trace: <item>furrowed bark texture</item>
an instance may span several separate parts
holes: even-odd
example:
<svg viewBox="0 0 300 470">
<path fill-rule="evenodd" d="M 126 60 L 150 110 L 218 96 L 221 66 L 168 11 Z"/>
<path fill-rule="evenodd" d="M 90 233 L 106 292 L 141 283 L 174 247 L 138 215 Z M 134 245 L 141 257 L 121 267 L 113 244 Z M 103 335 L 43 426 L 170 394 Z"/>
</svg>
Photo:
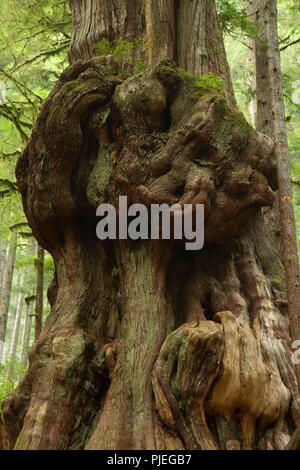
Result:
<svg viewBox="0 0 300 470">
<path fill-rule="evenodd" d="M 255 127 L 257 131 L 265 134 L 269 137 L 274 140 L 274 128 L 272 116 L 272 105 L 270 95 L 272 86 L 269 65 L 269 60 L 267 48 L 267 27 L 269 22 L 268 3 L 260 0 L 247 0 L 247 11 L 250 19 L 258 29 L 258 37 L 253 39 L 253 58 L 255 61 L 255 84 L 256 102 Z M 280 255 L 283 260 L 283 255 L 282 251 L 283 247 L 281 233 L 280 219 L 279 200 L 278 192 L 277 190 L 275 202 L 272 208 L 264 208 L 262 211 L 266 226 L 269 226 L 269 236 L 276 250 Z"/>
<path fill-rule="evenodd" d="M 44 105 L 26 149 L 18 161 L 16 175 L 29 223 L 41 246 L 53 255 L 56 270 L 47 294 L 52 308 L 39 337 L 30 350 L 28 372 L 16 391 L 2 402 L 5 425 L 2 441 L 17 449 L 284 449 L 294 430 L 294 418 L 299 409 L 298 389 L 291 354 L 282 266 L 273 252 L 264 228 L 254 216 L 264 206 L 271 206 L 274 200 L 274 147 L 272 141 L 252 129 L 241 114 L 213 89 L 201 89 L 196 85 L 197 77 L 179 68 L 168 59 L 150 66 L 141 74 L 132 76 L 125 72 L 108 56 L 75 61 L 63 73 Z M 185 251 L 184 240 L 99 240 L 96 236 L 96 208 L 107 201 L 117 208 L 119 195 L 128 196 L 128 204 L 141 202 L 148 207 L 154 203 L 205 204 L 205 247 L 199 251 Z M 156 8 L 169 6 L 168 2 L 155 2 Z"/>
<path fill-rule="evenodd" d="M 164 59 L 175 60 L 179 66 L 188 72 L 197 75 L 203 75 L 211 72 L 223 78 L 223 91 L 229 104 L 236 105 L 221 29 L 219 24 L 214 0 L 121 0 L 87 0 L 83 2 L 79 0 L 70 0 L 70 6 L 73 18 L 73 36 L 69 56 L 70 63 L 83 58 L 91 58 L 98 54 L 96 45 L 103 37 L 109 40 L 120 39 L 130 41 L 137 39 L 145 39 L 146 47 L 142 57 L 150 64 L 155 64 Z M 131 53 L 137 57 L 141 54 L 139 50 L 135 50 Z"/>
<path fill-rule="evenodd" d="M 277 30 L 277 2 L 274 0 L 267 2 L 266 6 L 269 20 L 267 28 L 268 40 L 268 51 L 269 65 L 272 95 L 272 114 L 274 118 L 274 135 L 276 146 L 276 155 L 278 179 L 279 205 L 281 219 L 282 239 L 284 247 L 283 250 L 283 257 L 285 268 L 287 296 L 289 304 L 290 326 L 293 341 L 300 339 L 300 278 L 296 234 L 294 210 L 293 206 L 292 189 L 289 158 L 283 93 L 279 50 Z M 300 382 L 300 365 L 296 365 L 296 371 L 299 384 Z"/>
<path fill-rule="evenodd" d="M 290 331 L 292 341 L 299 341 L 300 335 L 300 276 L 294 211 L 288 147 L 285 115 L 284 98 L 282 84 L 280 57 L 277 27 L 277 0 L 269 0 L 265 6 L 265 16 L 267 20 L 267 32 L 268 60 L 271 88 L 272 115 L 274 119 L 274 138 L 276 145 L 276 150 L 275 152 L 277 164 L 279 205 L 282 239 L 283 247 L 282 252 L 285 269 L 286 285 L 288 304 Z M 300 449 L 300 416 L 298 416 L 297 424 L 297 428 L 293 437 L 289 444 L 288 448 L 296 449 Z M 296 364 L 295 366 L 298 383 L 300 388 L 300 364 Z"/>
</svg>

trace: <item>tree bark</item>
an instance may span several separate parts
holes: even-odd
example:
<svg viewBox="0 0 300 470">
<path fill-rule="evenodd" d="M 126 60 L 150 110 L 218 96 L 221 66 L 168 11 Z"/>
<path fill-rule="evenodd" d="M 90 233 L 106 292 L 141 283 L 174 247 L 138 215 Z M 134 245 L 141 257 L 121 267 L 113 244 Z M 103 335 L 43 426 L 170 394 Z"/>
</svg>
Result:
<svg viewBox="0 0 300 470">
<path fill-rule="evenodd" d="M 6 255 L 7 245 L 7 241 L 5 240 L 1 240 L 0 249 L 0 296 L 1 296 L 3 284 L 4 275 L 5 267 Z"/>
<path fill-rule="evenodd" d="M 44 249 L 38 244 L 37 251 L 36 270 L 37 274 L 36 289 L 36 296 L 35 319 L 35 340 L 37 340 L 40 334 L 42 327 L 43 305 L 43 296 L 44 274 Z"/>
<path fill-rule="evenodd" d="M 143 2 L 128 0 L 88 0 L 84 2 L 77 0 L 69 0 L 73 19 L 73 33 L 69 56 L 70 63 L 83 58 L 88 59 L 97 55 L 97 50 L 95 46 L 103 37 L 111 41 L 120 38 L 129 41 L 136 39 L 146 39 L 146 49 L 142 57 L 150 64 L 156 64 L 165 59 L 175 60 L 179 67 L 194 75 L 205 75 L 210 72 L 223 78 L 223 92 L 230 105 L 236 106 L 232 83 L 221 30 L 218 19 L 214 0 L 158 0 L 151 0 Z M 139 55 L 139 51 L 133 51 L 134 55 Z"/>
<path fill-rule="evenodd" d="M 270 0 L 265 7 L 267 11 L 268 20 L 267 29 L 267 43 L 268 59 L 271 87 L 271 99 L 275 145 L 275 152 L 277 164 L 279 203 L 281 222 L 281 226 L 283 249 L 283 259 L 285 268 L 287 299 L 288 299 L 289 319 L 292 341 L 300 340 L 300 279 L 298 255 L 294 210 L 293 205 L 292 190 L 285 115 L 284 101 L 282 83 L 277 27 L 277 4 L 276 0 Z M 299 385 L 300 387 L 300 365 L 296 365 L 296 371 Z"/>
<path fill-rule="evenodd" d="M 266 28 L 268 23 L 268 19 L 266 15 L 265 3 L 260 0 L 247 0 L 246 6 L 250 21 L 257 27 L 258 35 L 252 40 L 253 48 L 253 59 L 255 62 L 255 81 L 256 109 L 254 121 L 256 130 L 265 134 L 274 140 L 274 134 L 272 114 L 272 107 L 270 98 L 271 82 L 269 67 L 269 62 L 267 50 L 267 40 L 266 42 L 267 33 Z M 269 235 L 275 250 L 283 260 L 281 233 L 279 202 L 278 193 L 276 190 L 276 198 L 272 208 L 263 208 L 262 212 L 265 224 L 269 227 Z"/>
<path fill-rule="evenodd" d="M 2 362 L 3 352 L 5 340 L 6 332 L 7 321 L 10 299 L 12 282 L 15 260 L 17 241 L 17 232 L 13 229 L 11 236 L 8 249 L 4 278 L 1 300 L 0 311 L 0 362 Z"/>
<path fill-rule="evenodd" d="M 271 140 L 253 130 L 243 117 L 213 87 L 204 90 L 197 87 L 198 77 L 180 69 L 172 61 L 166 60 L 150 66 L 141 74 L 130 76 L 108 57 L 93 57 L 75 62 L 65 70 L 44 105 L 26 149 L 18 161 L 16 175 L 29 223 L 40 244 L 53 255 L 56 273 L 47 293 L 52 307 L 39 337 L 30 350 L 28 372 L 15 392 L 4 400 L 2 405 L 10 447 L 17 449 L 283 449 L 289 440 L 294 426 L 293 416 L 299 408 L 297 381 L 292 361 L 283 285 L 283 274 L 261 225 L 254 216 L 261 207 L 273 205 L 274 193 L 270 185 L 274 164 L 274 149 Z M 98 240 L 95 234 L 97 206 L 107 201 L 118 208 L 119 195 L 127 195 L 129 204 L 139 202 L 149 208 L 153 204 L 205 204 L 205 245 L 201 251 L 186 252 L 183 240 Z M 71 51 L 92 50 L 80 44 L 95 44 L 90 36 L 76 31 L 73 38 L 86 38 L 71 47 Z M 93 8 L 101 2 L 71 2 L 71 7 Z M 119 16 L 107 13 L 102 3 L 106 24 L 111 25 Z M 169 3 L 147 1 L 147 8 L 161 8 Z M 152 13 L 158 24 L 163 16 Z M 97 31 L 97 26 L 90 25 L 98 41 Z M 127 2 L 118 2 L 119 9 L 125 8 Z M 96 22 L 96 15 L 86 16 Z"/>
<path fill-rule="evenodd" d="M 267 50 L 271 89 L 271 104 L 272 110 L 274 138 L 276 146 L 275 150 L 277 165 L 279 206 L 281 227 L 282 253 L 285 270 L 286 288 L 288 303 L 290 335 L 293 342 L 299 341 L 300 335 L 300 278 L 296 230 L 293 203 L 292 188 L 287 136 L 285 115 L 284 98 L 282 84 L 280 57 L 277 27 L 277 0 L 271 0 L 265 3 L 265 14 L 267 21 L 266 31 L 267 33 Z M 287 449 L 300 449 L 300 416 L 299 414 L 296 422 L 297 428 L 291 440 L 288 445 Z M 298 386 L 300 391 L 300 364 L 295 364 L 296 374 L 298 382 Z"/>
<path fill-rule="evenodd" d="M 259 36 L 254 39 L 254 46 L 256 69 L 256 87 L 257 107 L 255 127 L 259 131 L 273 138 L 274 135 L 272 113 L 272 106 L 270 98 L 271 83 L 270 79 L 269 62 L 267 46 L 267 29 L 266 31 L 267 20 L 263 3 L 259 0 L 251 0 L 249 3 L 249 11 L 255 24 L 257 27 Z"/>
</svg>

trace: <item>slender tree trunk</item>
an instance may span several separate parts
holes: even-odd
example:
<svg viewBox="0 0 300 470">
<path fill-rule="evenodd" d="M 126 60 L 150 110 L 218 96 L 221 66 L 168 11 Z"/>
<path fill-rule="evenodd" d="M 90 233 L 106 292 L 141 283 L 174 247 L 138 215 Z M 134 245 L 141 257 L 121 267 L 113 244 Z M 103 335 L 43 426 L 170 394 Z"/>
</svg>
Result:
<svg viewBox="0 0 300 470">
<path fill-rule="evenodd" d="M 36 268 L 37 274 L 36 293 L 36 297 L 35 320 L 35 341 L 39 337 L 42 327 L 43 305 L 43 295 L 44 273 L 44 249 L 38 244 L 37 253 L 37 259 Z"/>
<path fill-rule="evenodd" d="M 266 13 L 268 20 L 266 29 L 267 33 L 267 47 L 268 59 L 271 87 L 271 98 L 274 136 L 275 142 L 275 152 L 277 164 L 279 203 L 281 222 L 281 228 L 283 248 L 283 258 L 285 270 L 291 337 L 293 341 L 300 340 L 300 280 L 298 254 L 292 192 L 292 188 L 286 126 L 284 102 L 282 83 L 277 27 L 277 4 L 276 0 L 270 0 L 265 4 Z M 300 365 L 296 365 L 296 370 L 299 386 L 300 388 Z"/>
<path fill-rule="evenodd" d="M 4 351 L 3 360 L 4 362 L 9 356 L 10 346 L 11 346 L 13 335 L 13 326 L 14 324 L 17 311 L 18 302 L 19 294 L 15 293 L 10 301 L 10 307 L 11 305 L 10 314 L 10 321 L 12 326 L 10 332 L 9 338 L 7 337 L 6 336 L 5 346 L 6 346 Z M 14 281 L 16 286 L 19 286 L 21 277 L 19 273 L 16 277 L 15 275 L 15 279 Z"/>
<path fill-rule="evenodd" d="M 270 179 L 274 163 L 273 143 L 266 136 L 257 133 L 235 109 L 212 87 L 204 89 L 197 87 L 198 77 L 179 68 L 170 60 L 179 57 L 182 28 L 200 33 L 191 35 L 189 66 L 196 67 L 197 50 L 201 50 L 200 63 L 216 74 L 218 49 L 210 60 L 208 49 L 221 35 L 218 23 L 214 23 L 215 5 L 213 1 L 145 2 L 140 9 L 130 10 L 135 2 L 75 1 L 70 2 L 74 20 L 74 32 L 70 55 L 72 65 L 65 70 L 44 105 L 28 145 L 17 163 L 16 174 L 26 215 L 40 244 L 52 254 L 55 264 L 55 275 L 48 292 L 52 308 L 39 337 L 30 350 L 30 368 L 15 393 L 3 400 L 2 405 L 10 446 L 20 449 L 283 449 L 291 436 L 294 424 L 293 415 L 298 405 L 297 384 L 292 363 L 284 294 L 274 289 L 275 282 L 282 287 L 282 271 L 272 254 L 267 235 L 254 216 L 262 206 L 271 206 L 274 200 Z M 153 204 L 205 204 L 205 244 L 202 250 L 186 252 L 183 240 L 98 240 L 95 234 L 96 210 L 100 203 L 112 203 L 117 209 L 120 195 L 126 195 L 129 203 L 143 203 L 148 209 Z M 128 30 L 135 31 L 139 28 L 151 41 L 149 55 L 150 66 L 141 74 L 129 76 L 108 57 L 96 57 L 94 45 L 103 35 L 128 39 Z M 180 27 L 185 5 L 189 20 Z M 192 16 L 189 8 L 193 6 L 198 18 Z M 211 34 L 209 43 L 203 30 Z"/>
<path fill-rule="evenodd" d="M 6 255 L 7 245 L 7 240 L 1 240 L 0 245 L 0 299 L 1 297 L 2 289 L 4 276 L 5 268 Z"/>
<path fill-rule="evenodd" d="M 259 131 L 273 138 L 274 134 L 273 130 L 272 107 L 270 96 L 270 80 L 269 63 L 267 47 L 267 36 L 265 11 L 263 7 L 264 3 L 260 0 L 248 0 L 248 11 L 251 19 L 258 28 L 258 37 L 254 39 L 254 48 L 256 68 L 256 87 L 257 107 L 255 127 Z"/>
<path fill-rule="evenodd" d="M 26 363 L 27 365 L 29 347 L 30 343 L 30 335 L 32 319 L 32 309 L 33 303 L 35 300 L 35 295 L 31 295 L 24 298 L 26 305 L 26 309 L 24 325 L 22 336 L 21 349 L 21 362 L 25 369 Z"/>
<path fill-rule="evenodd" d="M 8 249 L 6 265 L 3 286 L 1 299 L 0 312 L 0 362 L 2 362 L 3 352 L 5 340 L 7 321 L 10 299 L 13 275 L 15 260 L 17 241 L 17 232 L 13 229 L 11 236 Z"/>
<path fill-rule="evenodd" d="M 20 292 L 18 297 L 17 308 L 13 326 L 12 337 L 8 357 L 9 361 L 8 378 L 9 380 L 13 380 L 14 367 L 14 363 L 16 359 L 17 346 L 19 337 L 19 333 L 21 320 L 22 309 L 25 295 L 23 291 L 25 278 L 25 271 L 21 277 L 19 284 Z"/>
<path fill-rule="evenodd" d="M 258 32 L 258 36 L 251 41 L 253 45 L 253 59 L 255 62 L 255 79 L 256 109 L 254 122 L 257 130 L 265 134 L 274 140 L 274 135 L 272 113 L 272 107 L 270 98 L 271 82 L 269 68 L 269 63 L 267 51 L 266 32 L 267 19 L 266 16 L 266 11 L 264 7 L 265 3 L 260 0 L 247 0 L 246 5 L 249 18 L 257 28 Z M 269 230 L 269 236 L 275 251 L 279 254 L 282 260 L 282 246 L 280 220 L 279 202 L 278 193 L 276 190 L 276 198 L 272 208 L 263 208 L 262 212 L 265 223 Z"/>
<path fill-rule="evenodd" d="M 254 123 L 256 129 L 272 138 L 274 137 L 273 129 L 272 110 L 270 95 L 271 86 L 268 59 L 266 36 L 266 23 L 265 10 L 263 7 L 264 3 L 260 0 L 246 0 L 246 7 L 249 19 L 257 29 L 258 35 L 250 40 L 253 47 L 253 59 L 255 63 L 255 80 L 256 108 Z"/>
<path fill-rule="evenodd" d="M 277 27 L 277 0 L 268 0 L 264 6 L 264 14 L 267 48 L 267 56 L 271 90 L 271 98 L 270 103 L 272 111 L 273 125 L 273 133 L 276 146 L 275 151 L 277 163 L 278 187 L 278 205 L 280 216 L 282 251 L 282 256 L 285 268 L 286 288 L 288 303 L 290 336 L 293 342 L 298 345 L 300 338 L 300 278 L 296 230 L 293 203 L 292 188 L 289 157 L 282 83 L 281 69 Z M 298 411 L 296 423 L 297 427 L 295 432 L 286 449 L 300 449 L 300 415 Z M 295 364 L 296 374 L 298 382 L 298 386 L 300 391 L 300 364 Z"/>
</svg>

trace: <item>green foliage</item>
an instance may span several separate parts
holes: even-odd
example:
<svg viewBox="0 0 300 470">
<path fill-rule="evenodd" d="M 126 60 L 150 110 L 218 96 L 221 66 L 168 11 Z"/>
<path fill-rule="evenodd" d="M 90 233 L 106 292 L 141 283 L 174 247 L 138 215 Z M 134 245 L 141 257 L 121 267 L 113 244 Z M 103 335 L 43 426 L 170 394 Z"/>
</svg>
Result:
<svg viewBox="0 0 300 470">
<path fill-rule="evenodd" d="M 195 86 L 203 92 L 214 90 L 220 93 L 222 92 L 222 78 L 210 72 L 208 73 L 210 74 L 200 76 L 195 82 Z"/>
<path fill-rule="evenodd" d="M 300 53 L 299 30 L 299 4 L 285 0 L 279 0 L 278 5 L 278 30 L 281 53 L 281 65 L 285 104 L 289 150 L 291 162 L 291 172 L 293 185 L 294 205 L 299 253 L 300 251 L 300 197 L 299 193 L 300 169 L 300 71 L 299 57 Z M 241 30 L 237 25 L 230 30 L 226 25 L 226 13 L 231 8 L 232 13 L 231 20 L 235 17 L 233 9 L 237 9 L 238 1 L 218 1 L 220 17 L 224 29 L 225 44 L 235 93 L 239 107 L 250 123 L 254 126 L 255 102 L 256 98 L 255 85 L 255 67 L 253 49 L 253 45 L 247 34 L 243 34 Z"/>
<path fill-rule="evenodd" d="M 19 191 L 15 182 L 10 180 L 7 178 L 0 178 L 0 199 L 10 196 L 12 193 L 16 193 Z"/>
<path fill-rule="evenodd" d="M 12 169 L 16 160 L 27 141 L 42 104 L 63 69 L 67 64 L 66 50 L 69 45 L 71 37 L 71 17 L 67 1 L 54 0 L 50 2 L 43 0 L 7 0 L 0 3 L 0 79 L 6 90 L 5 101 L 0 102 L 0 156 L 6 156 Z M 1 158 L 0 165 L 0 176 L 3 171 Z M 13 181 L 13 171 L 8 178 Z"/>
<path fill-rule="evenodd" d="M 299 188 L 300 190 L 300 158 L 299 161 L 295 160 L 291 160 L 291 164 L 292 180 L 293 184 L 297 185 Z"/>
<path fill-rule="evenodd" d="M 52 275 L 54 270 L 54 262 L 52 257 L 46 252 L 45 254 L 44 263 L 44 272 L 46 273 L 50 273 L 50 275 Z"/>
<path fill-rule="evenodd" d="M 247 12 L 245 8 L 240 9 L 236 0 L 216 0 L 216 5 L 217 7 L 219 20 L 223 31 L 225 33 L 235 36 L 242 33 L 250 37 L 254 37 L 258 35 L 257 29 L 249 18 Z"/>
<path fill-rule="evenodd" d="M 103 38 L 97 43 L 96 48 L 100 55 L 112 55 L 115 59 L 120 65 L 126 62 L 132 65 L 134 74 L 140 73 L 144 71 L 146 66 L 142 58 L 135 57 L 135 50 L 146 51 L 147 47 L 147 43 L 144 38 L 137 38 L 132 41 L 117 39 L 110 41 L 105 38 Z"/>
<path fill-rule="evenodd" d="M 13 363 L 7 361 L 3 364 L 0 364 L 0 417 L 2 417 L 1 403 L 4 397 L 13 392 L 16 386 L 18 379 L 23 376 L 27 370 L 22 363 L 18 361 L 14 361 Z M 9 372 L 12 368 L 13 372 L 13 376 L 12 380 L 8 379 Z"/>
<path fill-rule="evenodd" d="M 11 233 L 10 228 L 14 228 L 18 234 L 18 239 L 7 326 L 5 348 L 5 354 L 8 358 L 8 348 L 14 325 L 15 314 L 18 304 L 18 297 L 21 291 L 27 297 L 35 293 L 36 285 L 35 254 L 36 244 L 23 212 L 22 203 L 15 181 L 15 168 L 16 162 L 24 148 L 43 103 L 63 70 L 68 65 L 67 52 L 71 37 L 71 16 L 67 0 L 6 0 L 0 3 L 0 89 L 1 93 L 0 102 L 0 244 L 9 239 Z M 44 278 L 44 320 L 49 312 L 46 290 L 53 277 L 54 264 L 51 256 L 45 253 Z M 26 305 L 24 301 L 16 354 L 14 383 L 24 371 L 20 363 L 22 335 L 24 329 Z M 13 390 L 15 384 L 6 379 L 9 365 L 6 364 L 4 370 L 0 374 L 0 398 Z M 33 321 L 30 336 L 30 345 L 34 338 Z M 25 280 L 21 283 L 22 275 L 26 271 Z"/>
</svg>

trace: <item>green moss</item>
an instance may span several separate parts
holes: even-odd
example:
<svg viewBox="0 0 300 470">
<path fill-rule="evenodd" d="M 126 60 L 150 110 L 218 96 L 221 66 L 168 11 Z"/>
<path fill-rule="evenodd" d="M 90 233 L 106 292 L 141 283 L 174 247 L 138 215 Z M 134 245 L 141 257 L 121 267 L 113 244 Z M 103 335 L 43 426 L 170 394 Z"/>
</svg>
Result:
<svg viewBox="0 0 300 470">
<path fill-rule="evenodd" d="M 283 272 L 283 269 L 280 269 L 279 265 L 275 265 L 275 264 L 271 266 L 270 272 L 273 281 L 279 289 L 281 294 L 285 296 L 285 284 Z"/>
<path fill-rule="evenodd" d="M 22 431 L 18 438 L 14 447 L 14 450 L 20 450 L 25 446 L 26 442 L 26 438 L 25 433 L 22 433 Z"/>
<path fill-rule="evenodd" d="M 157 78 L 161 79 L 171 77 L 169 76 L 179 77 L 179 70 L 174 62 L 169 60 L 164 60 L 154 67 L 151 73 L 152 78 Z"/>
<path fill-rule="evenodd" d="M 252 128 L 245 118 L 243 114 L 241 113 L 235 112 L 231 112 L 229 115 L 229 119 L 235 124 L 242 126 L 245 130 L 250 131 L 252 130 Z"/>
<path fill-rule="evenodd" d="M 89 182 L 87 188 L 87 197 L 90 202 L 95 206 L 105 202 L 105 193 L 109 183 L 111 175 L 113 171 L 114 165 L 110 157 L 112 149 L 112 144 L 105 144 L 103 148 L 99 149 L 98 156 L 93 169 L 91 173 L 89 178 Z"/>
<path fill-rule="evenodd" d="M 190 84 L 194 84 L 197 78 L 196 76 L 189 73 L 182 69 L 178 69 L 178 73 L 179 77 L 183 80 L 192 83 Z"/>
</svg>

